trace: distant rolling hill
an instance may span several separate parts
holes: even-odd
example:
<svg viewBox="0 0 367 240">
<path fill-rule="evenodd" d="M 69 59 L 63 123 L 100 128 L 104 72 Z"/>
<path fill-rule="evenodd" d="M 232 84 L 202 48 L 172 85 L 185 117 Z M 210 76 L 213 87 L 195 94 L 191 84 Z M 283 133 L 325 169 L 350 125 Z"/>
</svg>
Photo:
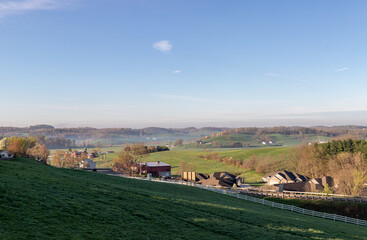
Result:
<svg viewBox="0 0 367 240">
<path fill-rule="evenodd" d="M 149 144 L 171 144 L 178 139 L 183 139 L 185 143 L 189 143 L 186 147 L 200 147 L 209 148 L 219 144 L 222 147 L 236 147 L 240 146 L 251 147 L 257 147 L 266 145 L 275 146 L 293 146 L 303 142 L 323 140 L 334 137 L 349 137 L 363 139 L 367 139 L 367 128 L 360 126 L 312 127 L 284 127 L 258 128 L 254 127 L 240 128 L 227 128 L 209 127 L 197 128 L 193 127 L 183 128 L 169 128 L 151 127 L 138 129 L 128 128 L 93 128 L 89 127 L 77 128 L 56 128 L 46 124 L 20 128 L 21 127 L 0 127 L 0 139 L 3 137 L 20 136 L 24 137 L 31 136 L 37 136 L 40 142 L 53 149 L 86 146 L 104 146 L 119 145 L 127 143 L 142 142 Z M 203 145 L 195 143 L 201 138 Z M 271 144 L 262 144 L 263 141 Z"/>
<path fill-rule="evenodd" d="M 225 148 L 248 147 L 268 147 L 283 146 L 287 147 L 294 146 L 304 143 L 326 141 L 330 138 L 325 136 L 314 134 L 305 134 L 301 137 L 297 135 L 293 135 L 276 133 L 266 134 L 266 138 L 260 136 L 247 134 L 231 134 L 206 138 L 202 138 L 202 139 L 192 143 L 187 144 L 186 147 L 213 148 L 219 148 L 217 147 Z M 238 145 L 239 142 L 242 145 Z"/>
<path fill-rule="evenodd" d="M 116 145 L 135 142 L 156 142 L 158 143 L 174 141 L 178 139 L 182 139 L 186 141 L 200 138 L 218 132 L 222 131 L 228 128 L 218 128 L 212 127 L 196 128 L 192 127 L 186 128 L 165 128 L 151 127 L 139 129 L 127 128 L 104 128 L 100 129 L 87 127 L 83 128 L 58 128 L 48 125 L 38 125 L 23 128 L 17 127 L 0 127 L 0 139 L 3 137 L 20 136 L 24 137 L 31 136 L 38 136 L 47 137 L 47 141 L 40 137 L 42 143 L 43 140 L 48 148 L 69 148 L 69 145 L 76 146 L 97 146 Z M 69 142 L 64 143 L 59 139 L 68 140 Z"/>
<path fill-rule="evenodd" d="M 201 239 L 315 239 L 367 239 L 367 228 L 348 224 L 315 218 L 273 208 L 231 197 L 191 187 L 135 180 L 77 170 L 59 169 L 26 159 L 0 160 L 0 239 Z"/>
</svg>

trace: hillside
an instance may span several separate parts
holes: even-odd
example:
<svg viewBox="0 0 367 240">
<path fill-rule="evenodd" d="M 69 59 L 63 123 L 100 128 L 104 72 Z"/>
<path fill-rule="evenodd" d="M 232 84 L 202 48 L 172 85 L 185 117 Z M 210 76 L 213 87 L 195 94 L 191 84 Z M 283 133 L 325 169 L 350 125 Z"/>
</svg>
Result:
<svg viewBox="0 0 367 240">
<path fill-rule="evenodd" d="M 143 157 L 142 161 L 146 162 L 151 161 L 159 161 L 167 163 L 172 166 L 172 175 L 181 175 L 180 162 L 185 161 L 193 166 L 193 170 L 202 173 L 213 173 L 219 171 L 226 171 L 231 173 L 240 175 L 244 178 L 246 182 L 257 182 L 261 181 L 262 174 L 259 174 L 252 170 L 248 170 L 241 167 L 226 164 L 213 160 L 203 159 L 203 156 L 210 154 L 214 154 L 218 153 L 219 156 L 226 157 L 230 157 L 241 160 L 242 162 L 246 162 L 251 156 L 270 157 L 277 159 L 282 166 L 289 167 L 289 162 L 292 161 L 295 150 L 294 148 L 278 147 L 271 147 L 267 148 L 245 149 L 226 149 L 228 148 L 204 150 L 199 148 L 186 149 L 184 148 L 173 148 L 172 150 L 163 152 L 153 153 L 148 156 Z M 97 163 L 97 167 L 112 167 L 113 159 L 118 155 L 117 151 L 122 150 L 119 147 L 114 154 L 109 154 L 93 160 Z"/>
<path fill-rule="evenodd" d="M 0 239 L 158 239 L 302 239 L 306 238 L 321 239 L 367 239 L 367 228 L 305 216 L 260 205 L 254 203 L 191 187 L 141 181 L 75 170 L 59 169 L 43 165 L 27 159 L 19 159 L 10 161 L 0 161 Z"/>
<path fill-rule="evenodd" d="M 200 143 L 191 143 L 184 146 L 189 148 L 193 147 L 202 148 L 214 148 L 219 146 L 223 148 L 235 147 L 237 146 L 233 144 L 240 143 L 244 147 L 250 148 L 253 147 L 265 147 L 284 146 L 288 147 L 291 146 L 295 146 L 304 143 L 323 141 L 327 141 L 328 137 L 320 135 L 314 134 L 305 134 L 301 136 L 297 135 L 284 134 L 276 133 L 270 133 L 265 136 L 261 136 L 248 134 L 231 134 L 219 136 L 215 136 L 207 138 L 203 138 Z"/>
<path fill-rule="evenodd" d="M 212 127 L 196 128 L 192 127 L 184 128 L 165 128 L 151 127 L 139 129 L 125 128 L 102 128 L 102 129 L 86 127 L 82 128 L 58 128 L 48 125 L 37 125 L 23 128 L 17 127 L 0 127 L 0 140 L 2 137 L 21 136 L 25 137 L 30 136 L 34 136 L 38 137 L 40 142 L 44 143 L 49 148 L 66 148 L 80 146 L 105 146 L 116 145 L 134 142 L 142 142 L 167 143 L 179 139 L 189 140 L 191 141 L 211 134 L 214 132 L 219 132 L 227 128 L 218 128 Z"/>
<path fill-rule="evenodd" d="M 140 142 L 155 145 L 159 144 L 162 145 L 174 143 L 178 139 L 183 139 L 187 144 L 183 147 L 190 148 L 194 147 L 205 148 L 212 148 L 219 144 L 223 148 L 239 147 L 238 142 L 241 147 L 294 146 L 306 142 L 322 140 L 323 141 L 335 137 L 346 137 L 360 139 L 367 139 L 367 128 L 358 126 L 315 127 L 308 128 L 304 127 L 299 127 L 245 128 L 225 128 L 211 127 L 197 128 L 193 127 L 183 128 L 167 128 L 151 127 L 139 129 L 127 128 L 93 128 L 89 127 L 77 128 L 58 128 L 48 125 L 37 125 L 28 127 L 0 127 L 0 137 L 23 136 L 23 137 L 32 136 L 36 137 L 41 144 L 45 144 L 50 149 L 64 149 L 88 146 L 104 146 L 119 145 L 127 143 Z M 202 138 L 202 145 L 196 142 Z M 268 144 L 262 144 L 263 140 Z"/>
</svg>

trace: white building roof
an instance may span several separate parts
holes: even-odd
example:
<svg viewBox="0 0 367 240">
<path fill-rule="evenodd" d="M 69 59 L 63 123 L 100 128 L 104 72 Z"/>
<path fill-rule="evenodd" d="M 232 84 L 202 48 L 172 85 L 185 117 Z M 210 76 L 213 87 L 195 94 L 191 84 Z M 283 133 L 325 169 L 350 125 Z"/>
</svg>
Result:
<svg viewBox="0 0 367 240">
<path fill-rule="evenodd" d="M 171 165 L 161 162 L 157 161 L 155 162 L 151 162 L 141 163 L 139 164 L 146 165 L 149 167 L 158 167 L 165 166 L 169 166 Z"/>
</svg>

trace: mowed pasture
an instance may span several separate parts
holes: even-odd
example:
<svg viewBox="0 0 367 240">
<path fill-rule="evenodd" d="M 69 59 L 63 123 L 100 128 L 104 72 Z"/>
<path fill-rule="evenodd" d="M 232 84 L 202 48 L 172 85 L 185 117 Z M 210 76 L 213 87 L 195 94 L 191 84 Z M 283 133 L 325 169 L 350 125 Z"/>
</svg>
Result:
<svg viewBox="0 0 367 240">
<path fill-rule="evenodd" d="M 347 239 L 367 239 L 367 228 L 298 214 L 269 207 L 224 195 L 192 187 L 183 186 L 129 179 L 79 170 L 60 169 L 44 165 L 28 159 L 17 159 L 13 160 L 0 161 L 0 239 L 188 239 Z"/>
<path fill-rule="evenodd" d="M 221 148 L 217 149 L 197 149 L 193 148 L 189 149 L 177 147 L 168 151 L 153 153 L 150 154 L 141 158 L 141 161 L 145 162 L 154 161 L 159 161 L 172 165 L 172 175 L 181 175 L 182 169 L 180 169 L 180 163 L 184 161 L 192 166 L 192 171 L 209 174 L 214 172 L 225 171 L 235 174 L 241 175 L 246 181 L 252 183 L 261 181 L 261 175 L 252 170 L 251 171 L 240 167 L 229 165 L 213 160 L 207 160 L 202 157 L 209 154 L 217 153 L 221 156 L 226 157 L 231 157 L 243 161 L 247 161 L 252 156 L 262 156 L 260 157 L 269 156 L 275 158 L 285 158 L 292 162 L 295 152 L 294 148 L 279 147 L 267 148 L 245 149 L 225 149 Z M 112 167 L 113 160 L 119 153 L 115 153 L 102 156 L 94 160 L 97 164 L 97 167 Z"/>
</svg>

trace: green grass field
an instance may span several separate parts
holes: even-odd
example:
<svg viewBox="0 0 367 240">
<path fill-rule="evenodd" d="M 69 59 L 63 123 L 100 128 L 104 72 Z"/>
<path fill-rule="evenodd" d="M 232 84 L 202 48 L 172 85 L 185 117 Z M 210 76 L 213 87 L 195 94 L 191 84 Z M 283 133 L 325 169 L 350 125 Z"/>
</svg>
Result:
<svg viewBox="0 0 367 240">
<path fill-rule="evenodd" d="M 298 214 L 269 207 L 239 199 L 191 187 L 129 179 L 78 170 L 60 169 L 44 165 L 28 159 L 0 160 L 0 239 L 199 239 L 203 240 L 208 239 L 367 239 L 367 228 Z"/>
<path fill-rule="evenodd" d="M 172 165 L 172 175 L 181 175 L 181 170 L 179 167 L 182 160 L 193 165 L 194 169 L 192 170 L 202 173 L 208 173 L 208 174 L 220 171 L 226 171 L 231 173 L 240 175 L 247 182 L 253 183 L 261 181 L 261 175 L 256 173 L 255 171 L 251 171 L 238 167 L 224 164 L 216 161 L 200 158 L 199 156 L 217 152 L 220 155 L 224 157 L 230 156 L 235 159 L 239 159 L 245 161 L 253 155 L 260 156 L 270 156 L 274 157 L 287 156 L 290 160 L 295 153 L 295 148 L 280 147 L 247 149 L 228 149 L 224 148 L 212 149 L 190 148 L 184 148 L 176 147 L 169 151 L 154 153 L 151 154 L 142 158 L 141 161 L 147 162 L 152 161 L 159 161 Z M 122 150 L 121 146 L 101 148 L 102 151 L 112 150 L 116 153 L 101 156 L 98 158 L 94 159 L 98 167 L 112 167 L 113 159 L 118 156 L 118 151 Z M 93 149 L 89 149 L 90 152 Z"/>
<path fill-rule="evenodd" d="M 142 160 L 147 161 L 159 161 L 167 163 L 172 166 L 172 174 L 177 175 L 181 174 L 179 167 L 181 161 L 185 161 L 192 164 L 195 168 L 194 170 L 201 173 L 211 173 L 219 171 L 226 171 L 231 173 L 238 174 L 245 179 L 246 182 L 257 182 L 261 181 L 261 175 L 256 173 L 255 171 L 251 171 L 241 168 L 234 166 L 224 164 L 216 161 L 211 160 L 207 160 L 197 157 L 200 155 L 204 155 L 218 151 L 212 151 L 206 152 L 198 150 L 182 151 L 178 149 L 173 151 L 156 153 L 151 154 L 147 157 Z M 236 159 L 244 161 L 254 155 L 263 156 L 272 156 L 274 157 L 282 155 L 291 156 L 294 154 L 295 150 L 292 148 L 282 148 L 277 147 L 273 148 L 266 148 L 233 150 L 223 151 L 219 151 L 218 154 L 222 156 L 230 156 Z"/>
<path fill-rule="evenodd" d="M 185 147 L 192 148 L 190 147 L 206 148 L 210 148 L 214 146 L 210 142 L 219 142 L 224 146 L 230 143 L 237 142 L 241 142 L 244 146 L 248 145 L 252 147 L 274 147 L 271 145 L 263 145 L 261 141 L 259 141 L 255 135 L 245 134 L 232 134 L 228 135 L 213 137 L 203 140 L 203 144 L 198 144 L 194 143 L 186 144 Z M 328 139 L 327 137 L 312 134 L 308 134 L 301 136 L 290 135 L 282 134 L 268 134 L 268 135 L 272 141 L 285 147 L 297 146 L 302 143 L 314 142 L 320 140 L 324 141 Z"/>
</svg>

